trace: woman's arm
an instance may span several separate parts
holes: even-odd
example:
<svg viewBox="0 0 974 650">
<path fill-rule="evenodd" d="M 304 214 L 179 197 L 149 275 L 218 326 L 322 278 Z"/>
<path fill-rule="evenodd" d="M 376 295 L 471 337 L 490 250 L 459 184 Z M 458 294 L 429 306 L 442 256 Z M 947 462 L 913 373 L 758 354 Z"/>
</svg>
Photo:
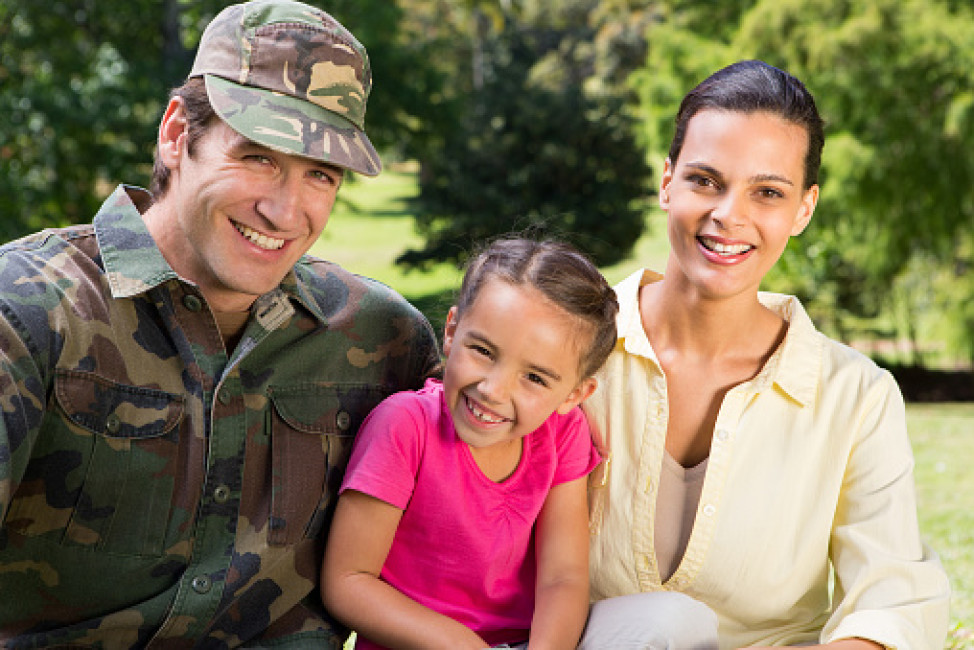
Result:
<svg viewBox="0 0 974 650">
<path fill-rule="evenodd" d="M 555 486 L 549 493 L 539 516 L 536 532 L 536 547 L 538 571 L 536 589 L 536 603 L 530 633 L 529 650 L 553 648 L 574 649 L 578 643 L 586 621 L 589 606 L 588 589 L 588 529 L 587 525 L 586 476 Z"/>
<path fill-rule="evenodd" d="M 335 617 L 364 637 L 378 644 L 399 648 L 483 649 L 489 645 L 469 628 L 416 602 L 379 578 L 379 574 L 388 554 L 402 514 L 401 510 L 380 500 L 353 490 L 346 490 L 339 499 L 331 529 L 322 568 L 321 591 L 325 606 Z"/>
</svg>

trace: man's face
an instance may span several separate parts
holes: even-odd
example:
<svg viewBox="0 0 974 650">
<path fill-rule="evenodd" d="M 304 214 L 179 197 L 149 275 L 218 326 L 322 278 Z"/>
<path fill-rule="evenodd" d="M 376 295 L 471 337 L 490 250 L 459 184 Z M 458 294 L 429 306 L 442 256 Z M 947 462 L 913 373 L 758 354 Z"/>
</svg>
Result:
<svg viewBox="0 0 974 650">
<path fill-rule="evenodd" d="M 242 311 L 248 309 L 255 299 L 275 287 L 320 235 L 327 223 L 344 170 L 321 162 L 275 151 L 242 136 L 221 121 L 216 119 L 196 145 L 192 158 L 187 154 L 185 130 L 179 135 L 178 122 L 180 107 L 164 116 L 160 144 L 168 143 L 168 163 L 172 172 L 171 185 L 159 205 L 163 218 L 146 219 L 163 255 L 178 274 L 196 283 L 216 311 Z"/>
</svg>

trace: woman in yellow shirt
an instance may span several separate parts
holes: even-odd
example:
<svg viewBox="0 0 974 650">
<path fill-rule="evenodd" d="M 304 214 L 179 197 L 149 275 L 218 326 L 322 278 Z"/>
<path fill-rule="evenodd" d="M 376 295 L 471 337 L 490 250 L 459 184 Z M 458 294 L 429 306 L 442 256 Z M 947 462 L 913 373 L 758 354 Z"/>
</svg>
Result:
<svg viewBox="0 0 974 650">
<path fill-rule="evenodd" d="M 804 231 L 816 207 L 823 126 L 812 97 L 798 79 L 761 61 L 742 61 L 717 72 L 685 96 L 676 119 L 677 127 L 661 179 L 658 201 L 666 213 L 671 252 L 663 275 L 641 270 L 616 287 L 620 302 L 617 346 L 598 377 L 599 387 L 585 405 L 608 460 L 592 480 L 591 585 L 595 607 L 625 606 L 627 595 L 664 591 L 682 592 L 709 606 L 717 615 L 720 647 L 812 645 L 867 650 L 886 647 L 915 650 L 942 648 L 947 631 L 949 587 L 940 563 L 921 541 L 917 524 L 911 456 L 902 397 L 892 377 L 865 357 L 818 332 L 795 297 L 759 292 L 759 285 L 790 239 Z M 644 604 L 631 599 L 634 616 Z"/>
</svg>

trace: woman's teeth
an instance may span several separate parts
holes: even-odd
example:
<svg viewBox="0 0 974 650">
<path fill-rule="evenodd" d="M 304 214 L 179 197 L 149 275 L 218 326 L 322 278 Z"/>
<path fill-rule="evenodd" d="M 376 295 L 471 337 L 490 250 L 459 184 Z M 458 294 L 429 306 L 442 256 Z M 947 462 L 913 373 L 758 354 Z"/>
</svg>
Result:
<svg viewBox="0 0 974 650">
<path fill-rule="evenodd" d="M 284 239 L 270 237 L 260 233 L 243 224 L 232 222 L 235 228 L 245 237 L 257 246 L 266 250 L 276 250 L 281 248 L 285 244 Z"/>
<path fill-rule="evenodd" d="M 750 244 L 724 244 L 707 237 L 700 237 L 699 239 L 704 246 L 709 250 L 723 256 L 724 255 L 729 256 L 742 254 L 753 248 Z"/>
</svg>

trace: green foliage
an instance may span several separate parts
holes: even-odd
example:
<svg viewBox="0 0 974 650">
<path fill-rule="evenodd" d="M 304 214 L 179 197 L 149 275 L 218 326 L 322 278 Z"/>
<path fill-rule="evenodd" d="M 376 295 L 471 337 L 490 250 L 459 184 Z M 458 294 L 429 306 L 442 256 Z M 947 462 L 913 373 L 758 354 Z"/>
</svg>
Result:
<svg viewBox="0 0 974 650">
<path fill-rule="evenodd" d="M 634 124 L 621 97 L 612 93 L 610 84 L 603 85 L 598 96 L 587 95 L 583 87 L 586 76 L 579 62 L 591 59 L 577 54 L 582 44 L 591 43 L 591 30 L 582 39 L 565 16 L 545 10 L 538 13 L 531 24 L 509 15 L 506 27 L 493 34 L 482 32 L 473 50 L 480 56 L 468 105 L 458 125 L 442 135 L 442 148 L 423 162 L 417 224 L 426 241 L 424 248 L 407 250 L 397 261 L 408 266 L 423 266 L 430 261 L 462 261 L 477 243 L 511 231 L 529 231 L 538 235 L 553 235 L 573 241 L 600 263 L 609 264 L 624 258 L 642 232 L 650 170 L 634 136 Z"/>
</svg>

